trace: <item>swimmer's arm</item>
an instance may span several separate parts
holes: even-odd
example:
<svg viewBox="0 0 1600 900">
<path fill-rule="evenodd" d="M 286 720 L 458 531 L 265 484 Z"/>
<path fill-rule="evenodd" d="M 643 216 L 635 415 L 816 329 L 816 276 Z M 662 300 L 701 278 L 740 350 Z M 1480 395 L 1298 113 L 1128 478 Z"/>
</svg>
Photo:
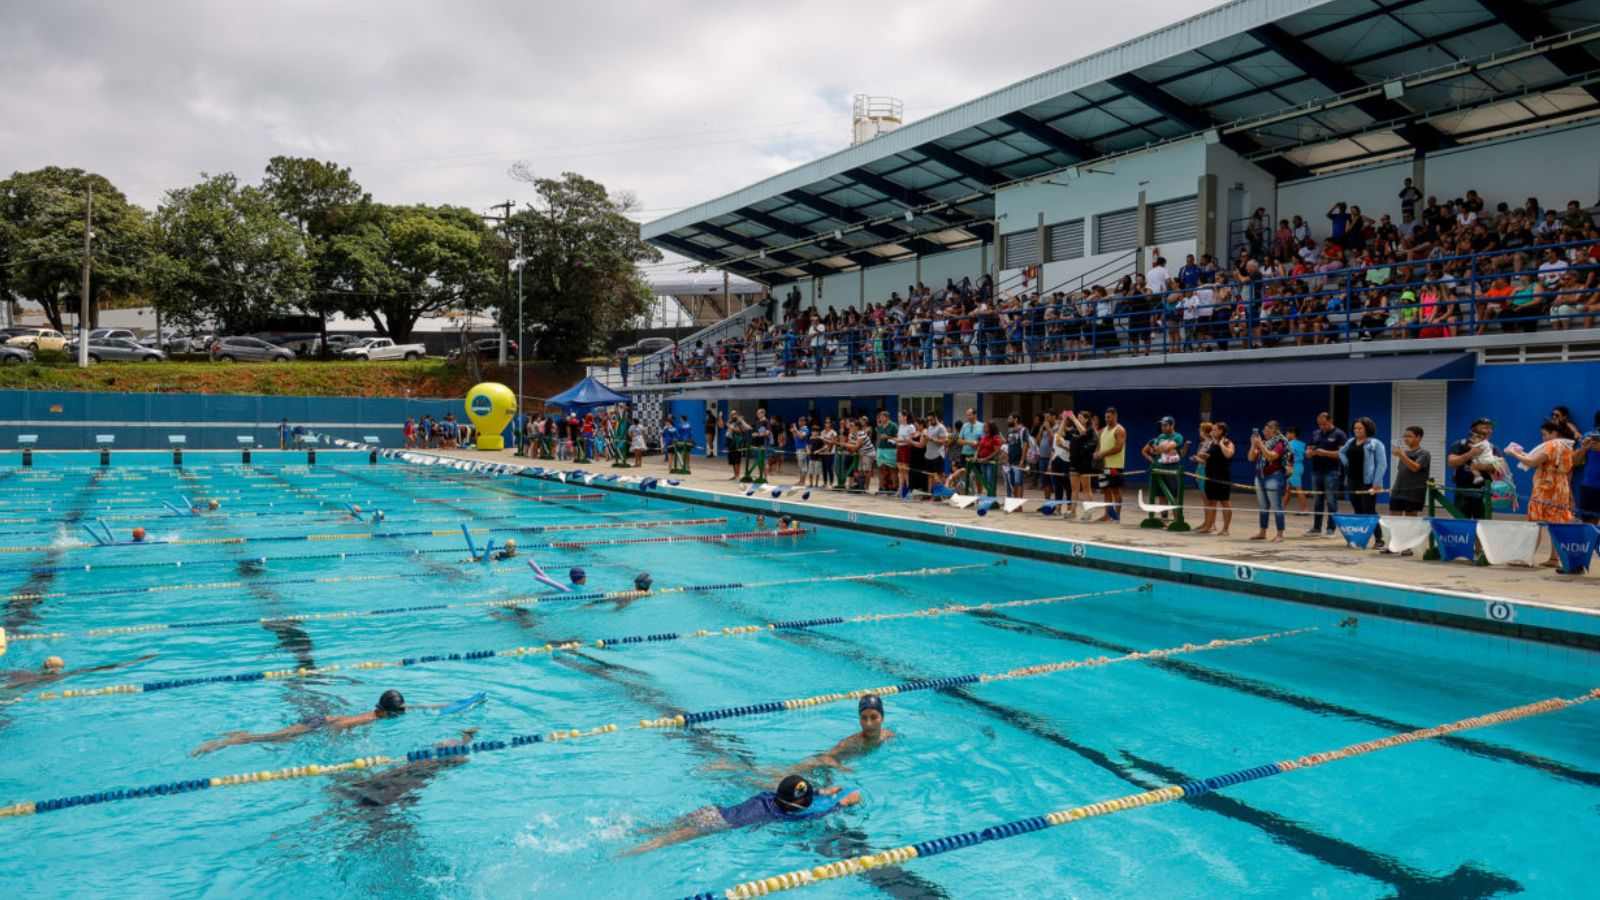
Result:
<svg viewBox="0 0 1600 900">
<path fill-rule="evenodd" d="M 311 731 L 310 727 L 304 724 L 295 724 L 274 732 L 257 734 L 246 732 L 233 732 L 223 737 L 205 743 L 192 752 L 190 756 L 201 756 L 231 746 L 255 743 L 265 743 L 280 742 L 292 739 Z"/>
<path fill-rule="evenodd" d="M 64 674 L 73 675 L 113 670 L 118 668 L 132 666 L 156 657 L 157 653 L 149 653 L 132 660 L 116 663 L 105 664 L 73 670 Z"/>
<path fill-rule="evenodd" d="M 837 807 L 844 807 L 856 805 L 861 799 L 860 791 L 857 789 L 842 797 L 837 803 Z M 832 796 L 842 790 L 839 785 L 819 790 L 818 793 L 824 796 Z"/>
</svg>

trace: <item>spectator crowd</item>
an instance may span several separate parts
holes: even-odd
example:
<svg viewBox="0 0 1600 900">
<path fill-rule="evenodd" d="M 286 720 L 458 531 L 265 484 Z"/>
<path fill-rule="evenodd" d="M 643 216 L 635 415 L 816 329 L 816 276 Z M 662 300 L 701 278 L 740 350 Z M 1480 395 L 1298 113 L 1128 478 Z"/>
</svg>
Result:
<svg viewBox="0 0 1600 900">
<path fill-rule="evenodd" d="M 1600 235 L 1594 211 L 1571 199 L 1562 209 L 1544 207 L 1534 197 L 1515 207 L 1503 202 L 1490 209 L 1474 189 L 1448 202 L 1422 195 L 1407 178 L 1398 196 L 1402 221 L 1366 215 L 1359 206 L 1336 202 L 1315 225 L 1301 214 L 1273 222 L 1262 207 L 1247 220 L 1234 257 L 1224 263 L 1204 254 L 1171 266 L 1157 248 L 1147 271 L 1123 275 L 1113 284 L 1063 290 L 1043 286 L 1035 266 L 996 286 L 989 276 L 948 280 L 942 289 L 916 283 L 862 309 L 806 306 L 793 288 L 781 305 L 781 319 L 754 317 L 741 334 L 675 348 L 659 357 L 654 375 L 661 381 L 677 382 L 776 377 L 841 370 L 857 373 L 1021 363 L 1062 362 L 1103 355 L 1133 355 L 1419 338 L 1593 327 L 1600 316 Z"/>
</svg>

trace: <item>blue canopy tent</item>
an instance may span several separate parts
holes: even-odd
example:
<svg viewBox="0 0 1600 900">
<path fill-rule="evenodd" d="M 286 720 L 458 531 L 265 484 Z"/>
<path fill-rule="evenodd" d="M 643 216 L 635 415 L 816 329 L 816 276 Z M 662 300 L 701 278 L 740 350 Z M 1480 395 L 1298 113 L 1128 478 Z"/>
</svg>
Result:
<svg viewBox="0 0 1600 900">
<path fill-rule="evenodd" d="M 610 389 L 592 378 L 585 378 L 573 387 L 561 393 L 546 399 L 546 404 L 580 412 L 585 412 L 596 408 L 631 402 L 629 398 Z"/>
</svg>

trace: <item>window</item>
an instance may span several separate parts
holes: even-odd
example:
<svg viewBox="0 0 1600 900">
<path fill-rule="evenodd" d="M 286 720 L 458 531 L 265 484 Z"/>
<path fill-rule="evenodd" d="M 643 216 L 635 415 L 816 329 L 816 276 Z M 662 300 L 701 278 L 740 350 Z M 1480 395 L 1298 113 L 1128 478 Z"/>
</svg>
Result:
<svg viewBox="0 0 1600 900">
<path fill-rule="evenodd" d="M 942 416 L 943 412 L 943 396 L 939 394 L 927 395 L 903 395 L 898 398 L 900 412 L 904 413 L 914 420 L 923 420 L 927 415 L 936 413 Z"/>
<path fill-rule="evenodd" d="M 1137 243 L 1136 209 L 1131 208 L 1112 212 L 1104 213 L 1096 216 L 1095 253 L 1100 254 L 1126 252 L 1136 249 Z"/>
<path fill-rule="evenodd" d="M 1054 262 L 1081 258 L 1084 254 L 1084 221 L 1082 218 L 1052 225 L 1047 228 L 1047 260 Z"/>
<path fill-rule="evenodd" d="M 1196 239 L 1198 230 L 1197 211 L 1197 196 L 1191 196 L 1154 204 L 1151 208 L 1153 220 L 1153 239 L 1156 244 Z"/>
<path fill-rule="evenodd" d="M 1002 252 L 1001 269 L 1015 269 L 1037 264 L 1041 262 L 1037 229 L 1030 229 L 1002 235 Z"/>
</svg>

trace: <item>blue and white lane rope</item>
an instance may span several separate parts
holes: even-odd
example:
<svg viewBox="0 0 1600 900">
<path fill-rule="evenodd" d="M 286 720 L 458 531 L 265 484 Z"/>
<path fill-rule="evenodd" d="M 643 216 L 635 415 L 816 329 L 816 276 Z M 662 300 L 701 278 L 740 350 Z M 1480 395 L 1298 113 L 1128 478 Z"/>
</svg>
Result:
<svg viewBox="0 0 1600 900">
<path fill-rule="evenodd" d="M 881 623 L 1075 602 L 1151 591 L 1153 586 L 1147 583 L 1136 587 L 972 605 L 954 604 L 909 611 L 797 619 L 766 623 L 571 641 L 558 644 L 436 653 L 392 659 L 372 660 L 322 666 L 246 672 L 109 685 L 95 688 L 46 691 L 8 701 L 14 703 L 27 698 L 40 701 L 117 695 L 144 694 L 208 684 L 249 684 L 275 680 L 315 678 L 342 672 L 421 666 L 434 663 L 518 658 L 593 647 L 597 649 L 722 637 L 735 637 L 854 624 Z"/>
<path fill-rule="evenodd" d="M 365 610 L 348 610 L 264 618 L 238 618 L 98 627 L 79 632 L 29 632 L 9 634 L 10 641 L 55 640 L 72 638 L 87 639 L 232 626 L 268 626 L 378 616 L 401 615 L 465 609 L 529 607 L 541 604 L 581 601 L 635 600 L 653 596 L 771 588 L 805 584 L 882 580 L 891 578 L 939 576 L 992 567 L 994 563 L 973 563 L 952 566 L 853 574 L 803 577 L 755 582 L 737 582 L 658 588 L 648 591 L 633 590 L 579 593 L 554 593 L 453 603 L 443 603 Z"/>
<path fill-rule="evenodd" d="M 1473 729 L 1482 728 L 1567 709 L 1600 698 L 1600 687 L 1574 698 L 1554 698 L 1439 725 L 1239 770 L 1229 773 L 1043 814 L 744 882 L 722 891 L 708 891 L 693 895 L 689 900 L 743 900 L 859 874 L 879 867 L 900 865 L 914 860 L 1027 834 L 1096 817 L 1200 796 L 1243 783 Z"/>
<path fill-rule="evenodd" d="M 706 711 L 640 721 L 626 731 L 682 728 L 698 722 L 799 710 L 871 694 L 883 696 L 1047 675 L 1072 670 L 1257 644 L 1318 630 L 1304 628 L 1287 631 L 1134 653 L 1112 658 L 1104 657 L 1031 665 L 999 673 L 916 680 L 894 685 Z M 304 765 L 275 770 L 181 780 L 138 788 L 105 790 L 56 799 L 23 801 L 0 807 L 0 818 L 23 816 L 109 802 L 165 796 L 227 786 L 297 779 L 399 763 L 401 759 L 385 756 L 374 756 L 328 765 Z M 458 747 L 419 749 L 406 754 L 403 762 L 414 763 L 544 743 L 618 733 L 624 729 L 612 722 L 585 729 L 559 729 L 541 734 L 514 737 L 509 741 L 482 741 Z"/>
</svg>

